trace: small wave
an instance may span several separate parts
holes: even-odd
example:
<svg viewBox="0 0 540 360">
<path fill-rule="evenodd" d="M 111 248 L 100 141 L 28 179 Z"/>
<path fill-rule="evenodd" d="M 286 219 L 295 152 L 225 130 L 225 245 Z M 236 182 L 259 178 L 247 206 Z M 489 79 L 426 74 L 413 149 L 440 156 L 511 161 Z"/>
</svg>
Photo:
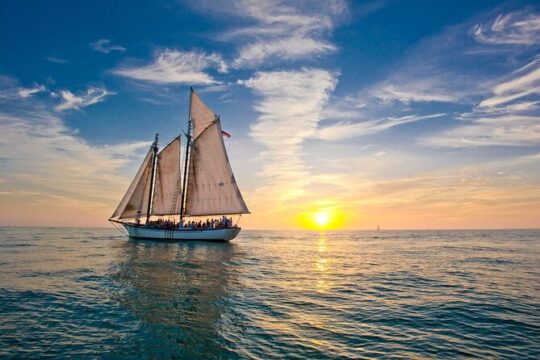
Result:
<svg viewBox="0 0 540 360">
<path fill-rule="evenodd" d="M 538 290 L 540 248 L 531 245 L 530 238 L 540 233 L 446 231 L 358 232 L 334 233 L 246 231 L 233 244 L 168 244 L 130 240 L 109 230 L 40 229 L 35 236 L 23 231 L 4 231 L 0 240 L 0 354 L 8 353 L 14 358 L 42 357 L 107 358 L 372 358 L 540 358 L 538 337 L 540 320 Z"/>
</svg>

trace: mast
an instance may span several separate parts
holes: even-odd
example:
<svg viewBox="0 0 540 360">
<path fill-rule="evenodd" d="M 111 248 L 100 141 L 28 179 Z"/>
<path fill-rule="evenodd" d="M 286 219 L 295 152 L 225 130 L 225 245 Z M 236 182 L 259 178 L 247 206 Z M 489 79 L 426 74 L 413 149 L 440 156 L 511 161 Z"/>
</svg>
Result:
<svg viewBox="0 0 540 360">
<path fill-rule="evenodd" d="M 159 134 L 156 133 L 154 142 L 152 146 L 153 153 L 152 160 L 152 168 L 150 182 L 150 188 L 148 202 L 147 213 L 147 217 L 146 221 L 148 224 L 151 214 L 151 206 L 153 194 L 153 189 L 156 166 L 156 160 L 158 149 L 158 138 Z"/>
<path fill-rule="evenodd" d="M 190 99 L 189 103 L 188 122 L 188 127 L 187 132 L 185 135 L 187 139 L 186 144 L 185 159 L 182 190 L 181 196 L 180 217 L 181 220 L 183 218 L 185 209 L 186 190 L 187 186 L 187 174 L 188 164 L 189 152 L 191 140 L 191 109 L 193 89 L 194 88 L 190 87 Z"/>
</svg>

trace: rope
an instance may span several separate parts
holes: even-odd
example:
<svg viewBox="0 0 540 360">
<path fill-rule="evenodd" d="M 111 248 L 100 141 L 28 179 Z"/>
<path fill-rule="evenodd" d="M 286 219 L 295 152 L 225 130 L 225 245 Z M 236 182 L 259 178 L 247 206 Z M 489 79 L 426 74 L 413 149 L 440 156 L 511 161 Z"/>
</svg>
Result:
<svg viewBox="0 0 540 360">
<path fill-rule="evenodd" d="M 114 222 L 111 222 L 114 228 L 119 231 L 122 235 L 128 235 L 127 230 L 126 232 L 125 228 L 121 227 Z"/>
</svg>

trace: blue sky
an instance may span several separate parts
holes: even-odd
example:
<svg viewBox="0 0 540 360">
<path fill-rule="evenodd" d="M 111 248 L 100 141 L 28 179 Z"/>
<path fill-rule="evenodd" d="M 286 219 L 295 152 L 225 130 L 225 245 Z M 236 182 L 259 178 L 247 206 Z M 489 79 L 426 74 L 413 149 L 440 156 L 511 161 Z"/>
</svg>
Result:
<svg viewBox="0 0 540 360">
<path fill-rule="evenodd" d="M 224 129 L 234 135 L 226 142 L 238 180 L 252 214 L 246 221 L 249 227 L 294 228 L 300 215 L 322 209 L 341 215 L 344 228 L 373 228 L 379 223 L 389 228 L 478 227 L 528 227 L 540 225 L 540 109 L 540 11 L 535 2 L 457 1 L 300 1 L 296 2 L 212 1 L 191 2 L 177 1 L 127 2 L 49 2 L 35 1 L 5 2 L 0 5 L 0 119 L 4 131 L 0 134 L 0 222 L 14 224 L 103 225 L 131 179 L 156 131 L 166 143 L 185 126 L 190 84 L 221 117 Z"/>
</svg>

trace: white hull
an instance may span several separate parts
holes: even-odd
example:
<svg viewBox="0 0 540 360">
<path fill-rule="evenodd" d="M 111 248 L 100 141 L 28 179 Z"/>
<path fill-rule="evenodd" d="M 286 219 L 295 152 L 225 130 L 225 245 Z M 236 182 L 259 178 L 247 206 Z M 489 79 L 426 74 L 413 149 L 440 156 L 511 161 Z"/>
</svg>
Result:
<svg viewBox="0 0 540 360">
<path fill-rule="evenodd" d="M 237 236 L 241 229 L 237 227 L 232 228 L 210 229 L 180 229 L 170 230 L 151 228 L 140 226 L 139 227 L 128 224 L 122 224 L 128 233 L 130 237 L 135 238 L 154 239 L 158 240 L 179 241 L 190 241 L 194 240 L 207 241 L 229 241 L 233 239 Z"/>
</svg>

